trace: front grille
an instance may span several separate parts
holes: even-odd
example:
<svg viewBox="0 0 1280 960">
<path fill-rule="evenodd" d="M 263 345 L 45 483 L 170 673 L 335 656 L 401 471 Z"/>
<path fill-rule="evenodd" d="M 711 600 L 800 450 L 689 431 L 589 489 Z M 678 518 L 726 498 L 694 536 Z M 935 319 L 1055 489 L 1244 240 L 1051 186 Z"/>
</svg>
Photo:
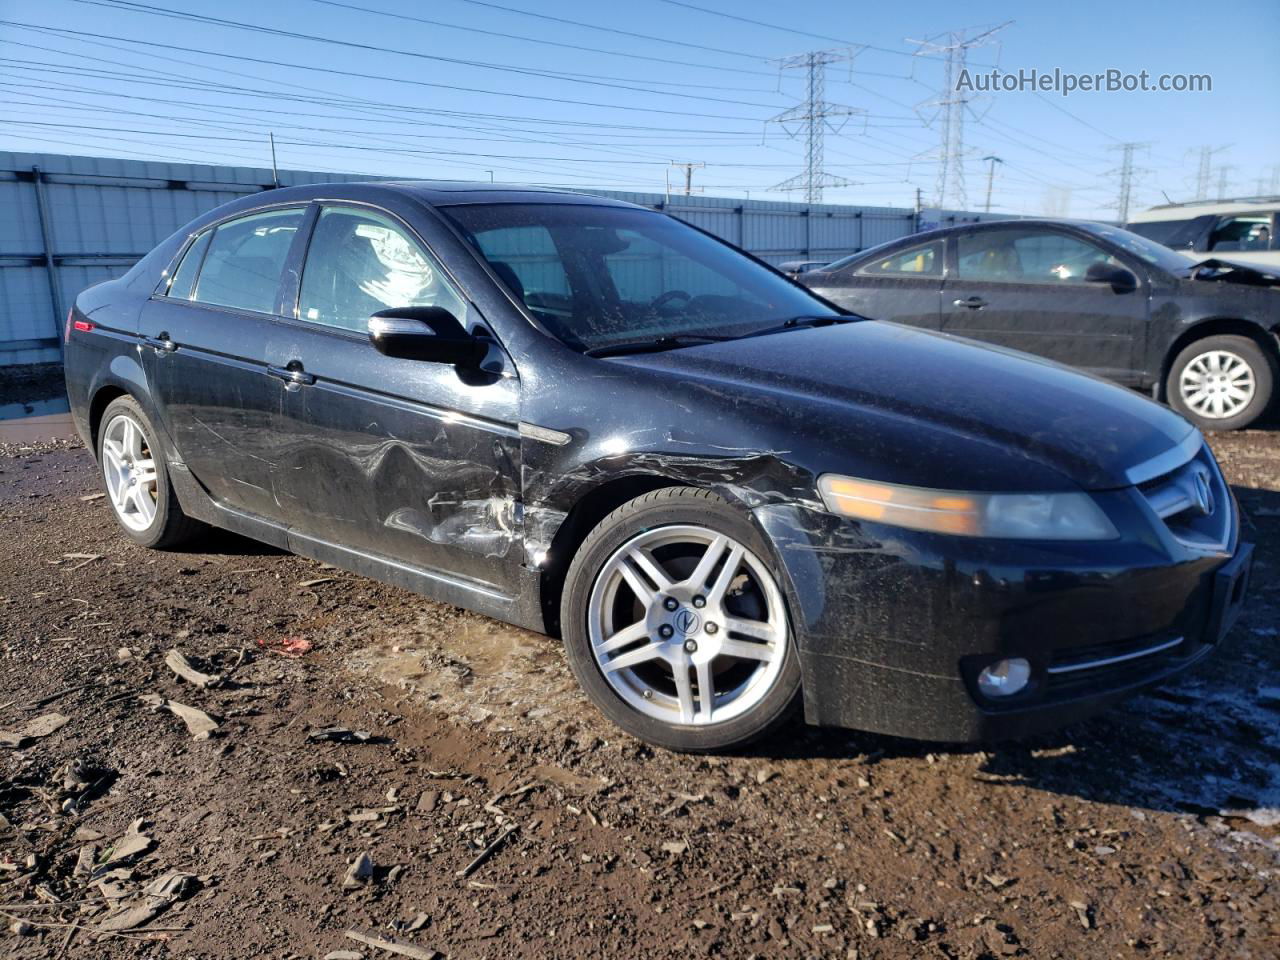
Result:
<svg viewBox="0 0 1280 960">
<path fill-rule="evenodd" d="M 1204 549 L 1223 549 L 1230 537 L 1233 514 L 1231 494 L 1207 445 L 1202 445 L 1191 459 L 1174 470 L 1140 484 L 1138 488 L 1155 514 L 1181 543 Z"/>
</svg>

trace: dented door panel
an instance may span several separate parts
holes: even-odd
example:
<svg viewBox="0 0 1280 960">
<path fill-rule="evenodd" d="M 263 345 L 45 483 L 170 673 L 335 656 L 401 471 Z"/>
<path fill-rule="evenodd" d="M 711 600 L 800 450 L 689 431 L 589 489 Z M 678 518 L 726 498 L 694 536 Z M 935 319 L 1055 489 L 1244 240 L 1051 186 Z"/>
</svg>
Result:
<svg viewBox="0 0 1280 960">
<path fill-rule="evenodd" d="M 291 527 L 303 534 L 424 569 L 443 570 L 500 589 L 511 589 L 520 557 L 519 446 L 517 427 L 518 386 L 511 363 L 496 346 L 485 371 L 465 371 L 448 365 L 392 359 L 377 352 L 366 338 L 300 323 L 283 323 L 271 363 L 284 367 L 296 361 L 316 382 L 287 388 L 277 441 L 280 467 L 279 493 Z"/>
</svg>

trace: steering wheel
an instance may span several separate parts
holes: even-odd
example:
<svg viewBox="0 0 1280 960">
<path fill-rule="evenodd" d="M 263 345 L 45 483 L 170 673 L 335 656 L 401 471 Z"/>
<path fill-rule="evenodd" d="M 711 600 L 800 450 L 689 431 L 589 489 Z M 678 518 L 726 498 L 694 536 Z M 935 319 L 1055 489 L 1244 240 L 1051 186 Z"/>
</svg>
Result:
<svg viewBox="0 0 1280 960">
<path fill-rule="evenodd" d="M 659 295 L 652 300 L 649 305 L 651 309 L 658 310 L 673 300 L 678 299 L 683 299 L 690 302 L 693 298 L 692 295 L 685 291 L 681 290 L 669 290 Z"/>
</svg>

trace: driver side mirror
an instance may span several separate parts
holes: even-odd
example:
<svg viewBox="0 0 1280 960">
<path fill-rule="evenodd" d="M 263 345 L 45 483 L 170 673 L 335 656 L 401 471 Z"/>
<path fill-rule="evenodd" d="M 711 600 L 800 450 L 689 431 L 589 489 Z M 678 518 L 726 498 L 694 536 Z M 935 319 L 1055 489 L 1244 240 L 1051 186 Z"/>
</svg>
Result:
<svg viewBox="0 0 1280 960">
<path fill-rule="evenodd" d="M 368 332 L 371 343 L 382 354 L 395 358 L 469 366 L 477 365 L 487 354 L 489 343 L 485 339 L 474 336 L 466 331 L 456 317 L 446 309 L 434 305 L 386 309 L 373 314 L 368 320 Z"/>
<path fill-rule="evenodd" d="M 1101 262 L 1093 262 L 1088 268 L 1084 277 L 1086 282 L 1109 284 L 1115 293 L 1125 293 L 1132 292 L 1138 288 L 1138 282 L 1136 276 L 1130 271 L 1122 267 L 1114 266 Z"/>
</svg>

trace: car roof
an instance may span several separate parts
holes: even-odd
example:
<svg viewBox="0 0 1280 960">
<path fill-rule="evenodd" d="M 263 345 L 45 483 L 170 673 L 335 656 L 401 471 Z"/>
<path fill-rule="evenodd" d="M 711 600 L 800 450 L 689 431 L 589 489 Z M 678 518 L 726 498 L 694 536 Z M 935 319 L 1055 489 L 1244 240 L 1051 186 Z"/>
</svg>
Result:
<svg viewBox="0 0 1280 960">
<path fill-rule="evenodd" d="M 1266 214 L 1280 210 L 1280 200 L 1272 199 L 1261 201 L 1198 202 L 1157 206 L 1133 215 L 1128 222 L 1137 223 L 1190 220 L 1198 216 L 1213 215 L 1260 213 Z"/>
<path fill-rule="evenodd" d="M 447 206 L 482 203 L 568 203 L 646 209 L 623 201 L 559 189 L 513 184 L 459 181 L 353 181 L 309 184 L 275 189 L 256 195 L 259 200 L 268 199 L 274 203 L 322 198 L 375 200 L 392 193 L 410 197 L 431 206 Z"/>
<path fill-rule="evenodd" d="M 1095 225 L 1095 221 L 1054 218 L 1011 218 L 969 222 L 936 228 L 892 239 L 865 249 L 844 259 L 858 258 L 868 254 L 877 254 L 893 246 L 900 245 L 909 246 L 947 237 L 957 233 L 988 229 L 1004 229 L 1014 227 L 1039 227 L 1072 228 L 1088 231 Z"/>
</svg>

